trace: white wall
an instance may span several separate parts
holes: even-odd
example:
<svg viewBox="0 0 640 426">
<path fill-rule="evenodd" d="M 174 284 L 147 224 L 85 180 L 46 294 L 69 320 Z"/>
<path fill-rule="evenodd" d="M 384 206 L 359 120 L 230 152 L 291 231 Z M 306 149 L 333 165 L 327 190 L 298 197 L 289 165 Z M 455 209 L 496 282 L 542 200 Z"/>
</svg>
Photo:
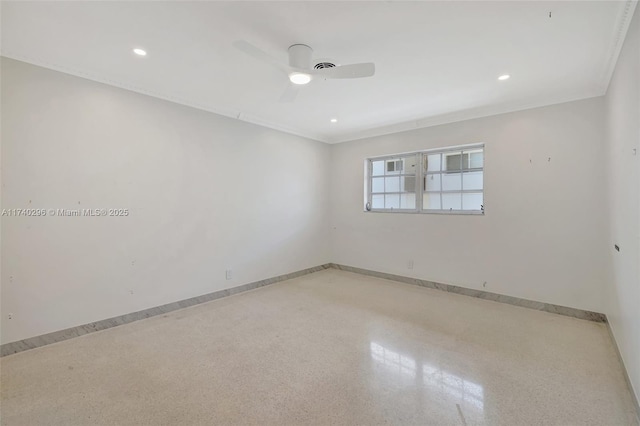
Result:
<svg viewBox="0 0 640 426">
<path fill-rule="evenodd" d="M 336 263 L 419 278 L 572 307 L 602 312 L 602 286 L 605 279 L 606 232 L 604 228 L 605 197 L 603 97 L 591 99 L 361 140 L 332 146 L 331 194 L 332 258 Z M 485 142 L 485 216 L 456 215 L 363 213 L 363 161 L 366 157 L 480 142 Z M 414 260 L 414 269 L 408 269 L 408 260 Z"/>
<path fill-rule="evenodd" d="M 2 217 L 2 343 L 10 342 L 219 290 L 329 262 L 328 215 L 328 175 L 331 148 L 327 145 L 4 58 L 2 64 L 2 208 L 129 208 L 129 217 Z M 233 280 L 225 281 L 226 268 L 233 268 Z"/>
<path fill-rule="evenodd" d="M 640 8 L 638 8 L 632 21 L 606 96 L 607 138 L 607 157 L 609 205 L 609 225 L 608 252 L 611 262 L 611 274 L 606 290 L 607 302 L 605 310 L 635 391 L 636 397 L 640 398 L 640 195 Z M 620 247 L 620 253 L 613 249 L 614 243 Z"/>
</svg>

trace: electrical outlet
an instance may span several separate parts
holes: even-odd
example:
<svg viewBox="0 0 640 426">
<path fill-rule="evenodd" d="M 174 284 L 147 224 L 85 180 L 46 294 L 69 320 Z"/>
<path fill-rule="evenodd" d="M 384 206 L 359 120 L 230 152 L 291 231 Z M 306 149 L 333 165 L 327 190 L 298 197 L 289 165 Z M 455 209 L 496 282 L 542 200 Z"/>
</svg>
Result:
<svg viewBox="0 0 640 426">
<path fill-rule="evenodd" d="M 13 314 L 11 313 L 8 314 L 8 318 L 9 320 L 13 319 Z"/>
<path fill-rule="evenodd" d="M 232 278 L 232 270 L 228 269 L 226 271 L 226 280 L 231 280 Z"/>
<path fill-rule="evenodd" d="M 414 261 L 412 260 L 408 260 L 407 264 L 407 268 L 411 270 L 412 268 L 413 270 L 414 265 Z"/>
</svg>

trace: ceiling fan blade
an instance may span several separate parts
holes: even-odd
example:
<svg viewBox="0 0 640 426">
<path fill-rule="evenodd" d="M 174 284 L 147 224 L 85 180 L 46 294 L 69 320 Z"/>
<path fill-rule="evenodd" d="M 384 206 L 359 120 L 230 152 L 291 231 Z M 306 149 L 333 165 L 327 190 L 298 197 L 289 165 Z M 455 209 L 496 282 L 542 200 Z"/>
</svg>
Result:
<svg viewBox="0 0 640 426">
<path fill-rule="evenodd" d="M 374 76 L 375 72 L 375 63 L 360 63 L 358 64 L 353 64 L 315 70 L 313 74 L 324 78 L 337 79 L 358 78 Z"/>
<path fill-rule="evenodd" d="M 287 103 L 292 102 L 296 99 L 298 92 L 299 86 L 294 84 L 288 84 L 287 87 L 279 100 L 279 102 L 283 103 Z"/>
<path fill-rule="evenodd" d="M 290 72 L 290 67 L 278 60 L 262 50 L 244 40 L 238 40 L 233 43 L 234 47 L 248 55 L 260 61 L 268 63 L 285 72 L 288 73 Z"/>
</svg>

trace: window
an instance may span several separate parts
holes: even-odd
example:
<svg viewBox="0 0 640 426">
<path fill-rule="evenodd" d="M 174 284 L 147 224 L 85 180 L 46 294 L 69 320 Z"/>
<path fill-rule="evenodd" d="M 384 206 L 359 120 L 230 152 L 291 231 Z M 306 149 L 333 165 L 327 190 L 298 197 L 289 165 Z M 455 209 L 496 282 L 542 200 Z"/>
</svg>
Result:
<svg viewBox="0 0 640 426">
<path fill-rule="evenodd" d="M 366 164 L 367 176 L 365 210 L 377 212 L 412 212 L 435 213 L 484 214 L 483 186 L 484 145 L 472 145 L 461 147 L 433 150 L 368 159 Z"/>
<path fill-rule="evenodd" d="M 416 190 L 417 166 L 419 164 L 419 157 L 415 154 L 395 157 L 378 160 L 371 160 L 370 175 L 370 202 L 371 210 L 416 210 Z"/>
</svg>

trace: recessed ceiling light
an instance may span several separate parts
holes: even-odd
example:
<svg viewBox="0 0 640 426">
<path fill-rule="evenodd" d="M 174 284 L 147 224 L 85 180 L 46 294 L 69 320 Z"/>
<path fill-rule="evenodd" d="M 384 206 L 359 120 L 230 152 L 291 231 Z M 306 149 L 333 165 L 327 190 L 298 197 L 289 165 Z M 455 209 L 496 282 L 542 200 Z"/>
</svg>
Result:
<svg viewBox="0 0 640 426">
<path fill-rule="evenodd" d="M 140 56 L 146 56 L 147 54 L 148 53 L 144 50 L 139 48 L 134 48 L 133 51 L 136 54 Z"/>
<path fill-rule="evenodd" d="M 329 121 L 331 121 L 331 123 L 336 123 L 338 121 L 337 118 L 333 118 Z"/>
<path fill-rule="evenodd" d="M 305 73 L 294 72 L 288 75 L 291 82 L 295 84 L 302 85 L 309 83 L 311 81 L 311 77 L 310 75 Z"/>
<path fill-rule="evenodd" d="M 498 80 L 502 81 L 507 80 L 511 77 L 510 76 L 509 74 L 505 74 L 500 76 L 499 75 Z"/>
</svg>

